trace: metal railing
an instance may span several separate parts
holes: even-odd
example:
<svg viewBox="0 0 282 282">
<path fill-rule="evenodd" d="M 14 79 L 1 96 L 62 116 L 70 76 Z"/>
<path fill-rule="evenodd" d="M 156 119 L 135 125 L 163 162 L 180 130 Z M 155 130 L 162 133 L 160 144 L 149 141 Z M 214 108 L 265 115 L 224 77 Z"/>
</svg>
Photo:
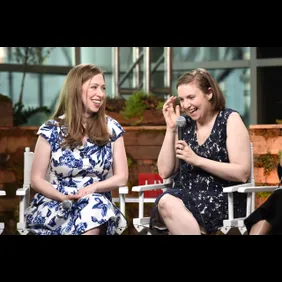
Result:
<svg viewBox="0 0 282 282">
<path fill-rule="evenodd" d="M 123 94 L 131 94 L 135 91 L 143 89 L 145 93 L 149 94 L 157 92 L 161 94 L 171 94 L 172 74 L 172 47 L 164 47 L 163 53 L 155 63 L 152 63 L 151 58 L 151 47 L 132 47 L 132 63 L 125 73 L 121 78 L 120 57 L 120 47 L 113 47 L 112 52 L 113 60 L 113 74 L 112 79 L 114 94 L 115 98 L 119 97 Z M 159 68 L 162 63 L 164 64 L 163 70 L 164 88 L 152 88 L 152 75 L 159 70 Z M 132 87 L 122 87 L 124 83 L 132 74 L 132 81 L 131 83 Z"/>
</svg>

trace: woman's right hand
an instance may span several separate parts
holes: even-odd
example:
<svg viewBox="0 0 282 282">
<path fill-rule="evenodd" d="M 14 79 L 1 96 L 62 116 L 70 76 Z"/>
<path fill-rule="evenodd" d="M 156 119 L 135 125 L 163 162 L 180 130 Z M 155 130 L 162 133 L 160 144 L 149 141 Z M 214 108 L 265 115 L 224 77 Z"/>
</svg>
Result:
<svg viewBox="0 0 282 282">
<path fill-rule="evenodd" d="M 78 198 L 76 194 L 69 194 L 67 195 L 63 194 L 61 198 L 61 200 L 62 202 L 66 200 L 77 200 L 77 198 Z"/>
<path fill-rule="evenodd" d="M 162 111 L 168 128 L 174 130 L 176 127 L 176 121 L 177 119 L 180 115 L 180 107 L 178 104 L 175 108 L 175 111 L 174 108 L 174 103 L 176 99 L 176 97 L 174 96 L 170 96 L 172 97 L 169 97 L 165 103 L 164 103 Z"/>
</svg>

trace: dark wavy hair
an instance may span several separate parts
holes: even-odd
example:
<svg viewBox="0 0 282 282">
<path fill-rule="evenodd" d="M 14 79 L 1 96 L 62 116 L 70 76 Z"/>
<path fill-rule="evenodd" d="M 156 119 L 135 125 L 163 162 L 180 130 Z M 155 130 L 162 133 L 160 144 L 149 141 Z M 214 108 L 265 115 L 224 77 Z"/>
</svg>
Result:
<svg viewBox="0 0 282 282">
<path fill-rule="evenodd" d="M 177 90 L 179 86 L 184 84 L 188 84 L 193 82 L 197 83 L 196 84 L 203 93 L 208 94 L 209 92 L 209 88 L 211 88 L 213 94 L 212 98 L 210 102 L 212 106 L 212 111 L 219 111 L 224 109 L 225 107 L 225 98 L 217 82 L 206 69 L 198 68 L 190 72 L 187 72 L 180 76 L 177 82 L 176 86 Z"/>
</svg>

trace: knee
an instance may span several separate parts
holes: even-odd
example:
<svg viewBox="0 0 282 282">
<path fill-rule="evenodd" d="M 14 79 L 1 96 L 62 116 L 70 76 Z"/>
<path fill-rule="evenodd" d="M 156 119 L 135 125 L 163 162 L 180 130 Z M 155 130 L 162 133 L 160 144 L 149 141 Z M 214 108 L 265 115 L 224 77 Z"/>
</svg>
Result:
<svg viewBox="0 0 282 282">
<path fill-rule="evenodd" d="M 158 206 L 158 210 L 162 217 L 171 217 L 172 215 L 173 207 L 174 209 L 173 203 L 173 199 L 174 197 L 170 195 L 166 194 L 167 195 L 162 196 L 160 200 L 159 201 Z"/>
</svg>

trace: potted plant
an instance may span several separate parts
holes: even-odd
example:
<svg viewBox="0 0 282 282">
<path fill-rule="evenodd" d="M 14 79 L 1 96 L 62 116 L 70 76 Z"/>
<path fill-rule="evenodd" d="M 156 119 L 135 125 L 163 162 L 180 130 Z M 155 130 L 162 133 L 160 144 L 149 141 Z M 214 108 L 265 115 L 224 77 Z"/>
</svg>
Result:
<svg viewBox="0 0 282 282">
<path fill-rule="evenodd" d="M 127 100 L 122 98 L 114 99 L 108 99 L 106 108 L 108 115 L 116 119 L 123 125 L 165 125 L 165 121 L 161 110 L 164 103 L 164 99 L 160 98 L 155 95 L 151 93 L 148 94 L 141 90 L 139 90 L 131 94 Z"/>
<path fill-rule="evenodd" d="M 263 170 L 263 171 L 265 178 L 265 183 L 262 183 L 259 185 L 264 186 L 268 186 L 270 182 L 271 183 L 275 183 L 277 179 L 277 170 L 276 172 L 277 166 L 279 161 L 282 156 L 282 150 L 280 150 L 276 156 L 276 154 L 274 155 L 269 152 L 267 152 L 267 154 L 256 156 L 254 160 L 255 162 L 255 167 L 264 169 Z M 256 195 L 255 204 L 256 208 L 258 207 L 266 201 L 269 196 L 270 196 L 271 192 L 257 192 Z M 272 180 L 271 176 L 275 176 L 275 180 Z"/>
</svg>

